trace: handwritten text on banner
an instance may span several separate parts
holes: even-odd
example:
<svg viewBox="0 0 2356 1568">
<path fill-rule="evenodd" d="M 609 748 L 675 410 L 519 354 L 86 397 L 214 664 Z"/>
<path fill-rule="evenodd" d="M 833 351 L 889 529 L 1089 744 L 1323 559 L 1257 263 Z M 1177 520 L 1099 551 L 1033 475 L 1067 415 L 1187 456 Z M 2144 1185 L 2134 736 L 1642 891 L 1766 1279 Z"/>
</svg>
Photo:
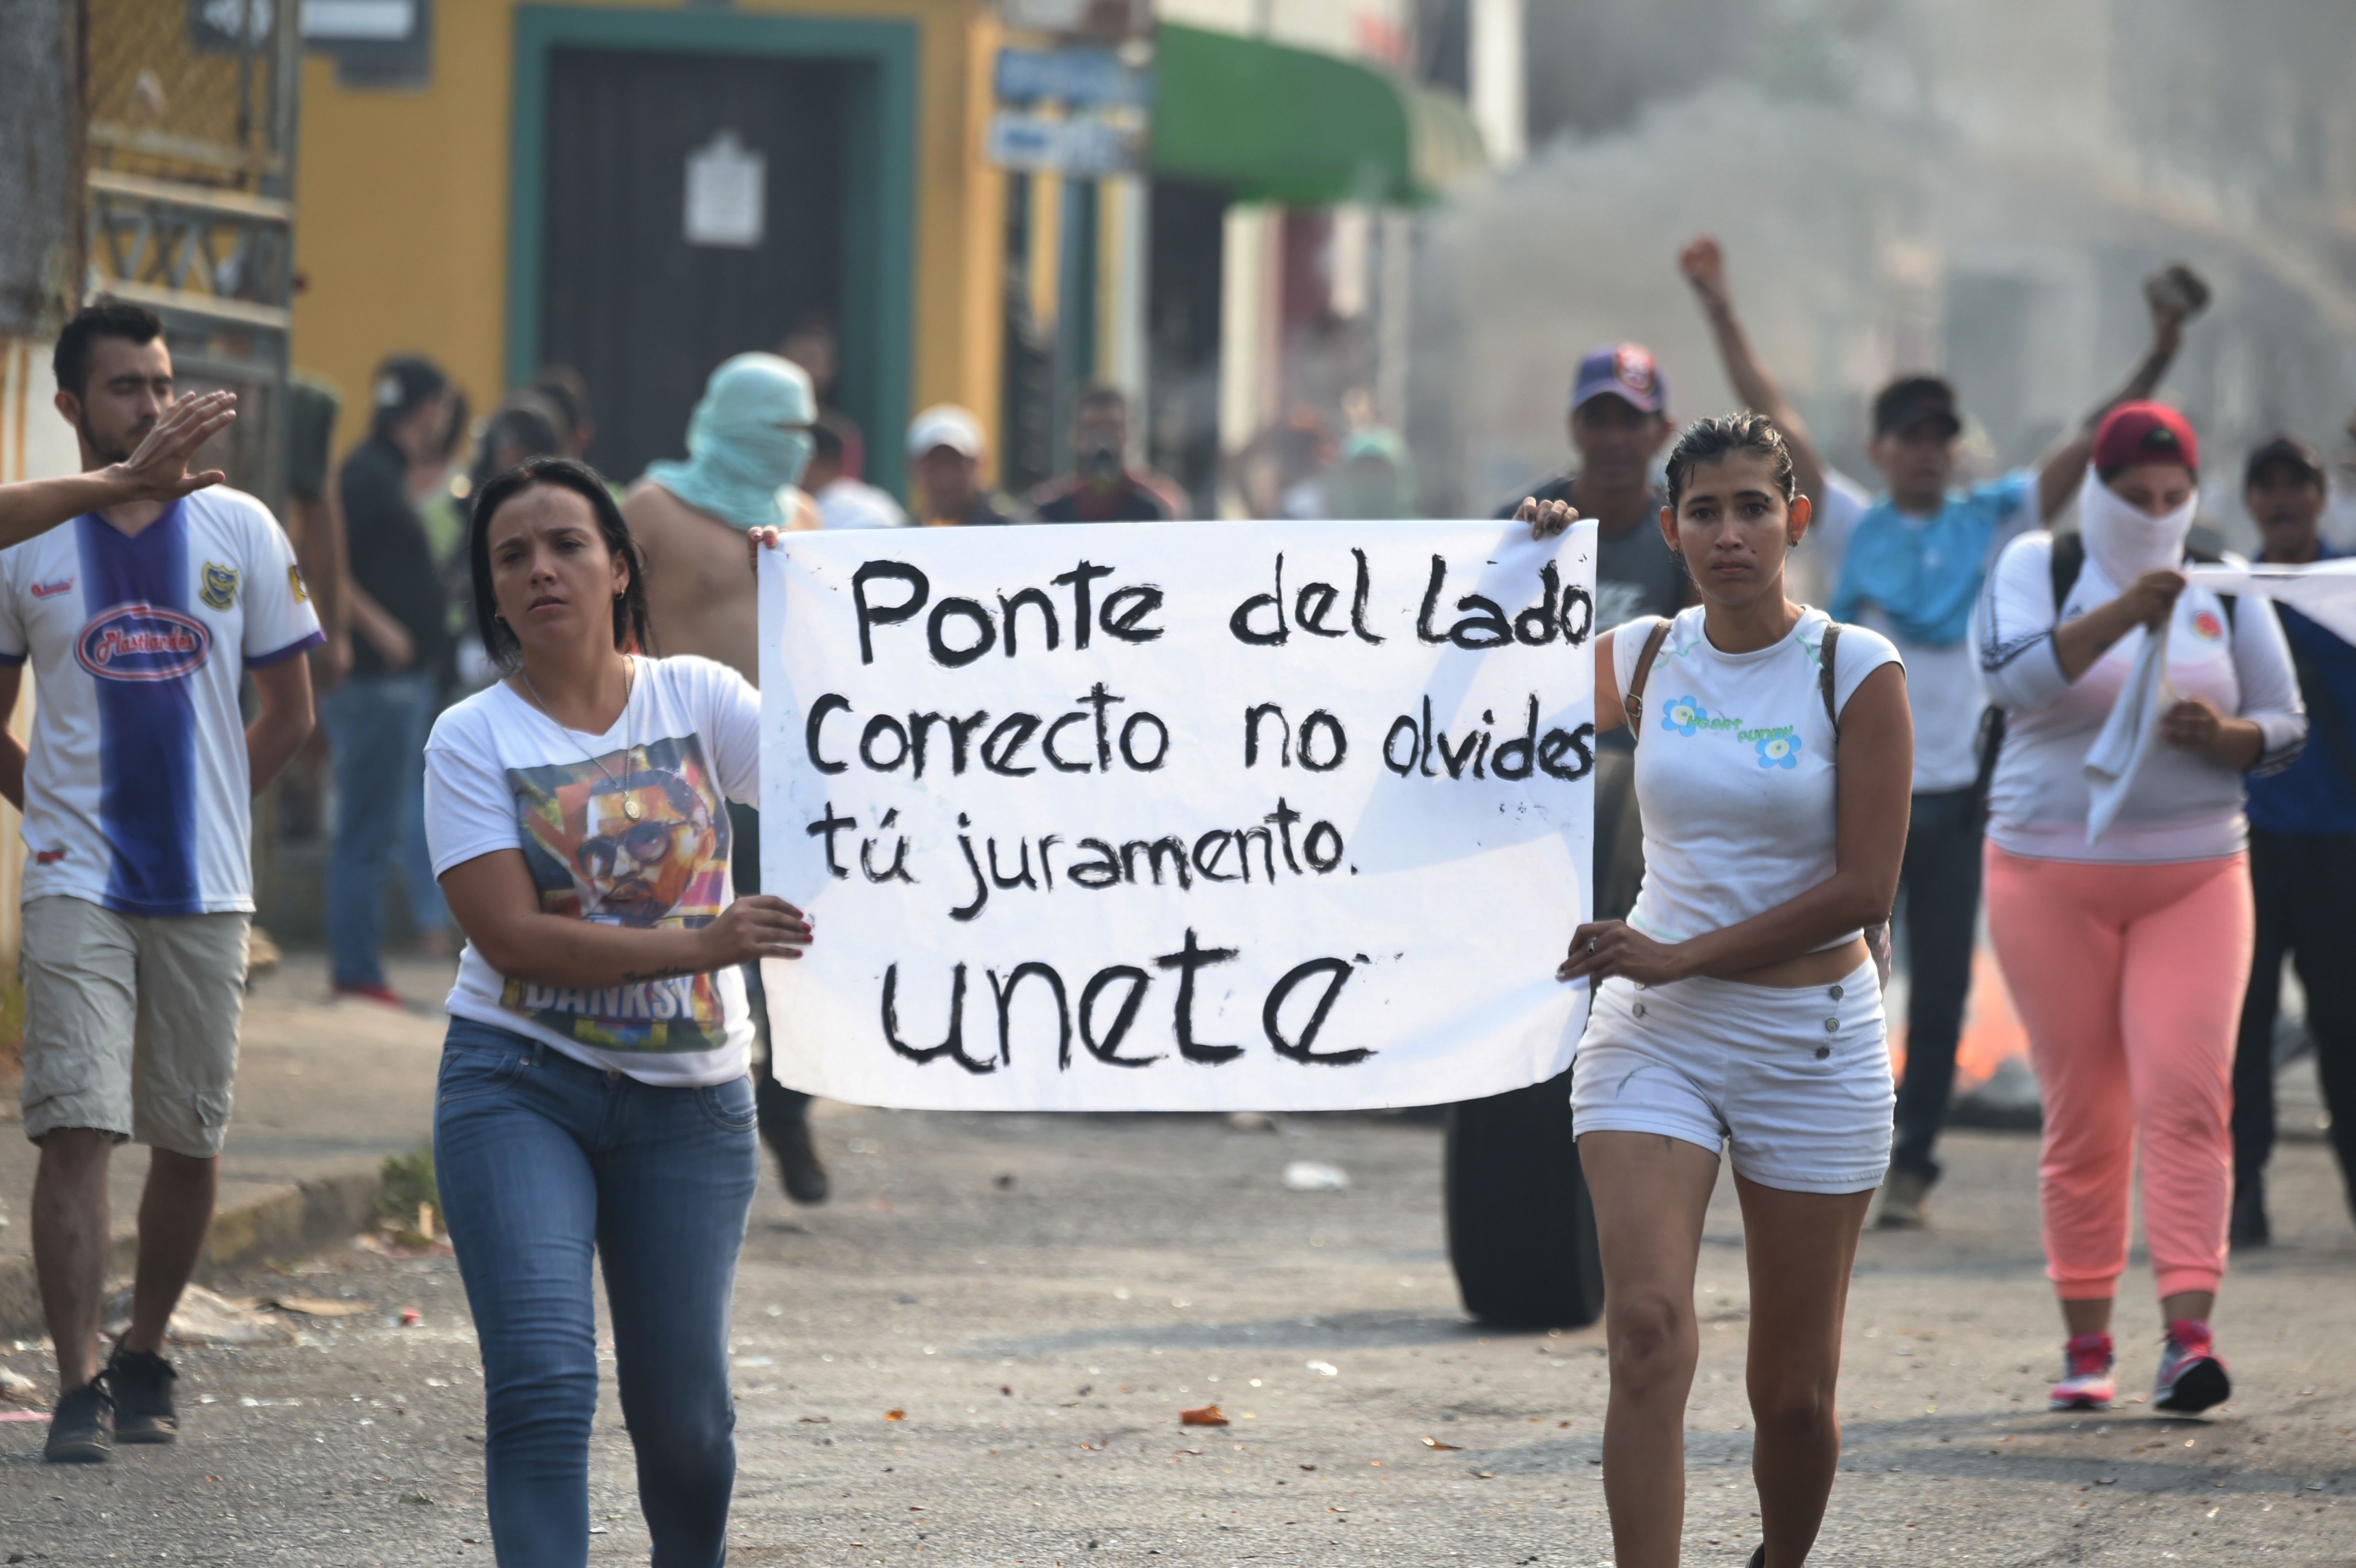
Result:
<svg viewBox="0 0 2356 1568">
<path fill-rule="evenodd" d="M 818 938 L 804 960 L 765 966 L 783 1081 L 846 1102 L 917 1108 L 1121 1110 L 1330 1109 L 1449 1102 L 1526 1086 L 1563 1070 L 1584 1017 L 1585 991 L 1552 979 L 1590 887 L 1593 753 L 1593 524 L 1541 544 L 1515 524 L 1290 522 L 1012 528 L 792 534 L 761 565 L 765 887 L 811 912 Z"/>
</svg>

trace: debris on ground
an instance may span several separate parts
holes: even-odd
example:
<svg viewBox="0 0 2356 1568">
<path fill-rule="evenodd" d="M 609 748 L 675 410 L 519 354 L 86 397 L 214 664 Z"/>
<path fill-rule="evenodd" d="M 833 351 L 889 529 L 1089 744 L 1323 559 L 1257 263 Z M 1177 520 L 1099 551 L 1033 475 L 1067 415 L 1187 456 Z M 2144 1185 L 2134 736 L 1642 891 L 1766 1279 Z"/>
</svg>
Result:
<svg viewBox="0 0 2356 1568">
<path fill-rule="evenodd" d="M 1295 1191 L 1333 1191 L 1347 1189 L 1350 1178 L 1341 1168 L 1318 1161 L 1298 1160 L 1287 1163 L 1282 1175 L 1282 1184 L 1286 1189 Z"/>
<path fill-rule="evenodd" d="M 1439 1451 L 1462 1451 L 1462 1445 L 1446 1443 L 1430 1435 L 1426 1435 L 1419 1440 L 1426 1447 Z"/>
<path fill-rule="evenodd" d="M 315 1317 L 340 1317 L 357 1316 L 371 1310 L 373 1304 L 360 1301 L 324 1299 L 294 1296 L 282 1296 L 267 1299 L 263 1304 L 277 1310 Z"/>
<path fill-rule="evenodd" d="M 429 1240 L 413 1232 L 388 1227 L 380 1231 L 363 1232 L 355 1236 L 351 1243 L 353 1249 L 396 1260 L 454 1256 L 455 1248 L 446 1238 Z"/>
<path fill-rule="evenodd" d="M 22 1403 L 42 1403 L 38 1386 L 33 1380 L 5 1367 L 0 1367 L 0 1398 Z"/>
<path fill-rule="evenodd" d="M 1217 1403 L 1199 1407 L 1182 1409 L 1179 1413 L 1182 1426 L 1226 1427 L 1231 1424 Z"/>
<path fill-rule="evenodd" d="M 251 1298 L 228 1298 L 193 1284 L 186 1287 L 168 1321 L 166 1337 L 172 1343 L 187 1346 L 293 1343 L 294 1337 L 290 1328 L 273 1316 L 267 1303 Z M 102 1322 L 104 1334 L 117 1340 L 129 1329 L 134 1292 L 126 1285 L 117 1290 L 107 1302 Z"/>
</svg>

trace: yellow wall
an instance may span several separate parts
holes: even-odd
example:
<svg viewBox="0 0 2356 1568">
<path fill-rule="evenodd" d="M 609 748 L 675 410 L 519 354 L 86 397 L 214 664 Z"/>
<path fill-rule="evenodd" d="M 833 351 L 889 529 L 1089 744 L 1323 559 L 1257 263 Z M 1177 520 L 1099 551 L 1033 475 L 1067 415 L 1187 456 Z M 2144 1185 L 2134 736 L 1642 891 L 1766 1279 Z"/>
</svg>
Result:
<svg viewBox="0 0 2356 1568">
<path fill-rule="evenodd" d="M 346 391 L 337 450 L 360 438 L 369 370 L 387 353 L 419 351 L 444 364 L 481 408 L 504 392 L 514 0 L 468 0 L 435 6 L 433 77 L 423 90 L 348 90 L 337 85 L 332 62 L 316 56 L 305 61 L 297 177 L 297 265 L 306 285 L 296 302 L 294 354 L 296 367 L 327 376 Z M 911 412 L 937 400 L 964 403 L 994 430 L 1000 400 L 1002 176 L 981 158 L 998 31 L 978 0 L 833 0 L 825 4 L 740 0 L 741 10 L 914 20 L 920 24 Z"/>
</svg>

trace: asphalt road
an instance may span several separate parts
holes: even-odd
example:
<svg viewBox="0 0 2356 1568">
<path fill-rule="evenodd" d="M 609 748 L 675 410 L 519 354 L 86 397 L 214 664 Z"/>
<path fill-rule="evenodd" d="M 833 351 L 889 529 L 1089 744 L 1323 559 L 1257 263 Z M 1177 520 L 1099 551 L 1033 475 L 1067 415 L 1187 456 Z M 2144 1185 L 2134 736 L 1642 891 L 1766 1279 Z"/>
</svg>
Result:
<svg viewBox="0 0 2356 1568">
<path fill-rule="evenodd" d="M 736 1333 L 741 1461 L 731 1563 L 1076 1564 L 1156 1562 L 1609 1564 L 1598 1460 L 1605 1377 L 1601 1332 L 1492 1334 L 1462 1318 L 1443 1253 L 1437 1129 L 1394 1119 L 1308 1118 L 1254 1132 L 1215 1119 L 925 1115 L 824 1107 L 820 1133 L 839 1180 L 834 1204 L 798 1211 L 765 1183 L 740 1275 Z M 2286 1146 L 2275 1179 L 2278 1246 L 2235 1264 L 2217 1324 L 2241 1392 L 2209 1421 L 2158 1417 L 2142 1403 L 2094 1419 L 2043 1412 L 2062 1337 L 2036 1255 L 2031 1138 L 1957 1133 L 1930 1235 L 1868 1235 L 1852 1298 L 1842 1397 L 1847 1444 L 1818 1563 L 2356 1563 L 2356 1237 L 2322 1147 Z M 181 1350 L 183 1440 L 83 1470 L 41 1465 L 37 1422 L 0 1423 L 0 1560 L 42 1563 L 488 1563 L 480 1485 L 480 1381 L 459 1281 L 448 1260 L 337 1253 L 291 1279 L 266 1273 L 217 1283 L 225 1290 L 346 1296 L 372 1304 L 362 1317 L 311 1322 L 299 1344 Z M 1688 1563 L 1740 1565 L 1756 1540 L 1741 1377 L 1747 1297 L 1738 1219 L 1723 1182 L 1700 1269 L 1705 1357 L 1691 1411 Z M 646 1561 L 647 1544 L 610 1385 L 593 1463 L 594 1562 Z M 2146 1392 L 2156 1357 L 2147 1274 L 2127 1280 L 2123 1389 Z M 1340 1193 L 1285 1191 L 1280 1172 L 1296 1158 L 1331 1160 L 1352 1178 Z M 1232 1424 L 1183 1428 L 1178 1410 L 1214 1403 Z M 33 1346 L 0 1360 L 47 1382 L 45 1357 Z"/>
</svg>

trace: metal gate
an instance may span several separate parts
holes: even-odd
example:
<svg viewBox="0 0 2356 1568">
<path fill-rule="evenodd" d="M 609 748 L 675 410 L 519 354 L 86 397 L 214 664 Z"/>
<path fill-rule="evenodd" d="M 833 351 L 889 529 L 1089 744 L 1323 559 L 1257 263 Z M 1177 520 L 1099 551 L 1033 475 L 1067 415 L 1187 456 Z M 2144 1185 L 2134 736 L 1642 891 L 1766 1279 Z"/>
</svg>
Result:
<svg viewBox="0 0 2356 1568">
<path fill-rule="evenodd" d="M 291 0 L 88 0 L 86 103 L 89 230 L 85 297 L 106 292 L 155 309 L 164 318 L 183 388 L 225 387 L 240 392 L 241 412 L 218 459 L 236 485 L 281 509 L 286 462 L 283 402 L 288 368 L 293 287 L 293 183 L 299 76 L 299 5 Z"/>
</svg>

